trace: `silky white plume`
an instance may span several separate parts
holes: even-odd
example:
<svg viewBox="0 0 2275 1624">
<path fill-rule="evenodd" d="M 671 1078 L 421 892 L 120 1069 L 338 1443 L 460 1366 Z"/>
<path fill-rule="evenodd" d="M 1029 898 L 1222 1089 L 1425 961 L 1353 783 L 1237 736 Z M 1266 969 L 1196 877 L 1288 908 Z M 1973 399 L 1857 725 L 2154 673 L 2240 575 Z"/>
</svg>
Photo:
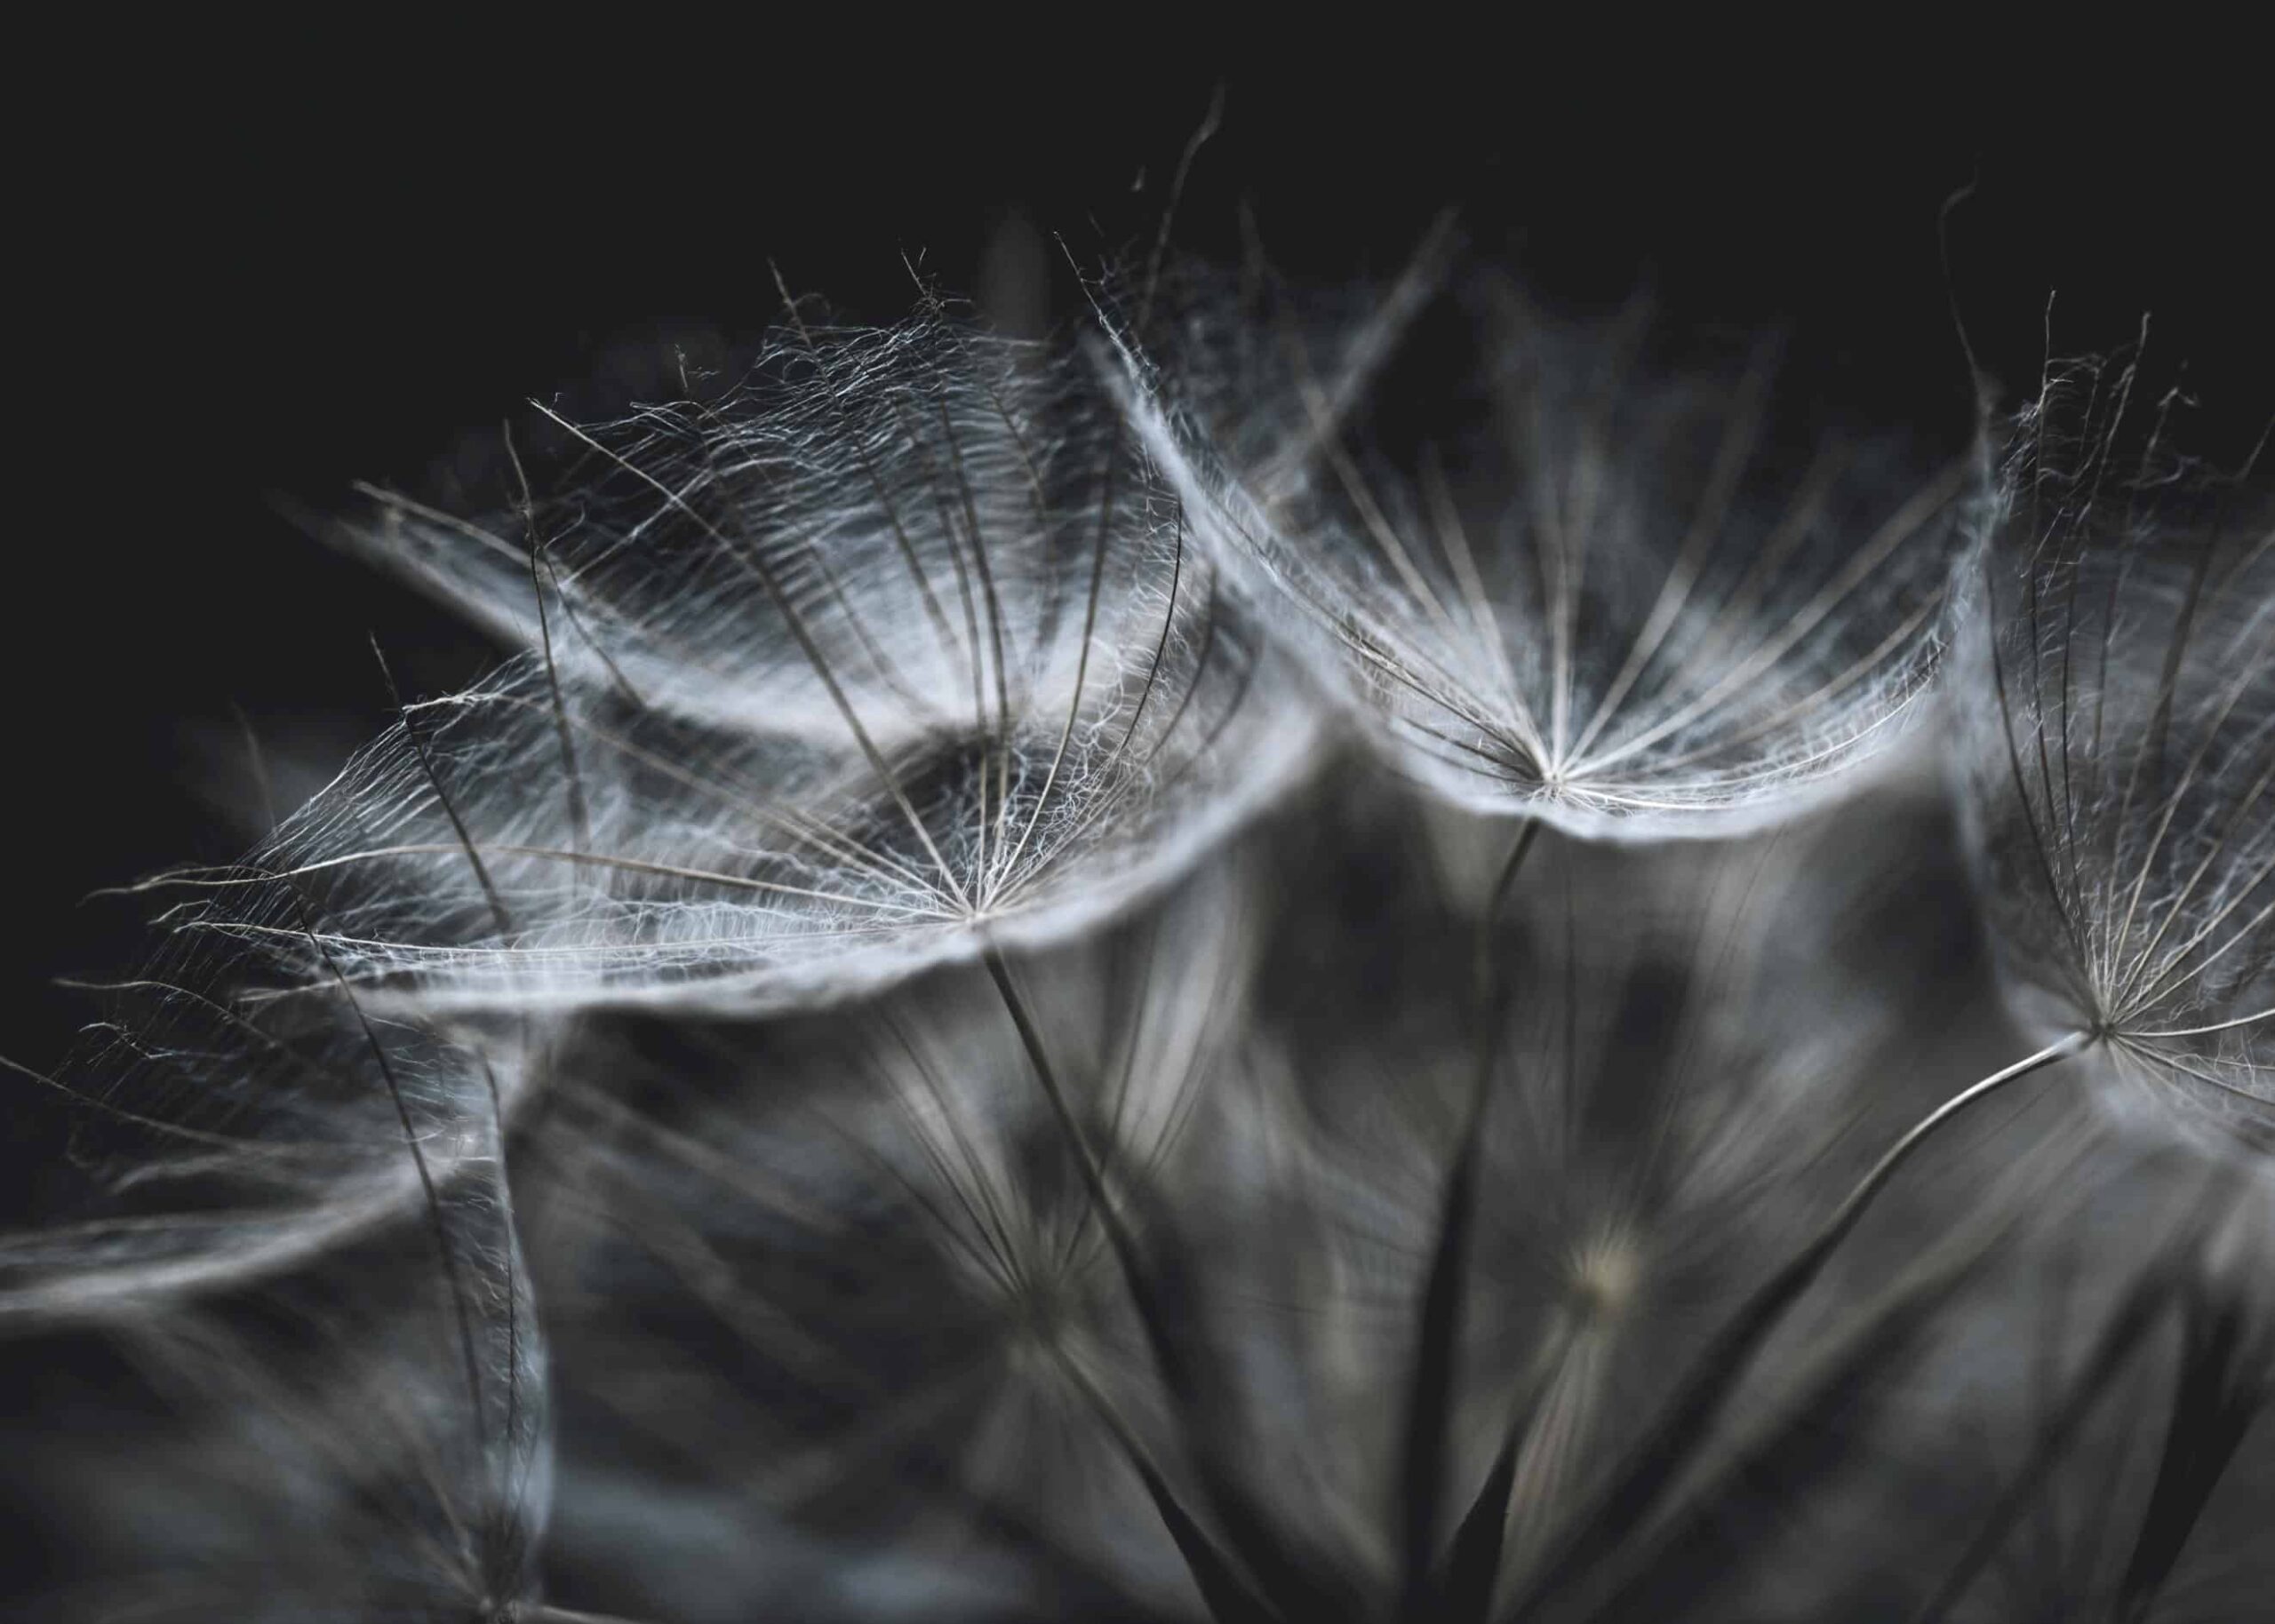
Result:
<svg viewBox="0 0 2275 1624">
<path fill-rule="evenodd" d="M 1439 794 L 1480 810 L 1528 812 L 1583 834 L 1642 838 L 1767 823 L 1891 743 L 1936 668 L 1944 643 L 1944 591 L 1975 472 L 1965 456 L 1940 467 L 1896 436 L 1822 419 L 1816 406 L 1781 388 L 1767 346 L 1737 363 L 1656 348 L 1640 305 L 1606 326 L 1566 326 L 1544 316 L 1504 277 L 1458 265 L 1441 233 L 1401 279 L 1339 321 L 1321 320 L 1257 272 L 1230 293 L 1197 293 L 1121 340 L 1134 418 L 1233 578 L 1355 710 L 1401 768 Z"/>
<path fill-rule="evenodd" d="M 1291 780 L 1310 760 L 1313 729 L 1303 695 L 1223 595 L 1173 494 L 1075 357 L 983 337 L 938 316 L 884 334 L 805 331 L 770 348 L 751 381 L 717 402 L 644 410 L 609 427 L 572 428 L 562 493 L 488 528 L 389 500 L 365 537 L 491 625 L 531 634 L 537 650 L 467 694 L 420 705 L 288 827 L 275 868 L 326 897 L 324 943 L 353 980 L 434 1007 L 660 1001 L 752 1011 L 844 995 L 996 943 L 1036 942 L 1097 922 L 1176 872 Z M 240 898 L 200 925 L 237 934 L 276 930 Z M 265 875 L 211 873 L 179 882 L 257 891 Z"/>
<path fill-rule="evenodd" d="M 1986 900 L 2011 977 L 2034 1024 L 2098 1041 L 2136 1100 L 2190 1106 L 2246 1134 L 2264 1133 L 2275 1115 L 2275 499 L 2251 467 L 2229 476 L 2176 449 L 2188 401 L 2145 378 L 2137 353 L 2049 367 L 2041 393 L 2014 419 L 1970 633 L 1962 783 Z"/>
</svg>

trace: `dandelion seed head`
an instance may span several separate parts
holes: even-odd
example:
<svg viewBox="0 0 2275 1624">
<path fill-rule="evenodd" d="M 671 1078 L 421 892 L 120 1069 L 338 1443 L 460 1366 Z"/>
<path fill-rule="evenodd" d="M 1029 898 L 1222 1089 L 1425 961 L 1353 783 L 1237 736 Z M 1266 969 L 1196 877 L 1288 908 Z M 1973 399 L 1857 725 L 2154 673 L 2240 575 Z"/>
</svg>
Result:
<svg viewBox="0 0 2275 1624">
<path fill-rule="evenodd" d="M 938 316 L 881 334 L 799 330 L 770 348 L 748 383 L 716 402 L 643 410 L 616 425 L 571 429 L 567 490 L 524 511 L 523 531 L 448 521 L 395 501 L 361 535 L 481 619 L 517 628 L 540 647 L 471 693 L 420 705 L 291 825 L 273 865 L 327 889 L 330 940 L 352 977 L 429 1008 L 652 1002 L 753 1010 L 847 996 L 995 942 L 1018 946 L 1097 923 L 1172 876 L 1301 774 L 1313 751 L 1308 702 L 1224 593 L 1173 493 L 1074 357 L 1042 346 L 994 340 Z M 256 920 L 214 919 L 222 931 L 267 929 Z"/>
<path fill-rule="evenodd" d="M 2155 381 L 2136 351 L 2049 366 L 2040 394 L 2013 419 L 1973 613 L 1968 669 L 1980 703 L 1962 705 L 1964 805 L 1988 906 L 2019 1012 L 2038 1027 L 2091 1036 L 2124 1100 L 2169 1118 L 2173 1108 L 2250 1136 L 2265 1132 L 2275 1101 L 2275 513 L 2263 471 L 2228 474 L 2183 453 L 2189 402 Z"/>
<path fill-rule="evenodd" d="M 1739 830 L 1784 816 L 1897 738 L 1938 667 L 1945 641 L 1946 584 L 1977 481 L 1972 458 L 1944 462 L 1888 433 L 1836 424 L 1781 382 L 1770 345 L 1735 362 L 1656 346 L 1643 306 L 1599 326 L 1561 323 L 1433 238 L 1402 278 L 1337 321 L 1305 313 L 1263 272 L 1230 291 L 1207 286 L 1121 346 L 1133 417 L 1227 570 L 1403 770 L 1434 792 L 1478 810 L 1536 815 L 1581 834 L 1632 838 Z"/>
</svg>

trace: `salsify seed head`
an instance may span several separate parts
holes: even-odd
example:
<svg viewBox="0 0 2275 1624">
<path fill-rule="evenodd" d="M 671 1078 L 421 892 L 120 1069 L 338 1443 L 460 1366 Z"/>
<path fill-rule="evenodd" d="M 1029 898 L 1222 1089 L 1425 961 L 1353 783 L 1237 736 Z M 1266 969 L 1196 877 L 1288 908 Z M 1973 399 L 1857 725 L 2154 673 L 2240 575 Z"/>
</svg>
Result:
<svg viewBox="0 0 2275 1624">
<path fill-rule="evenodd" d="M 427 1009 L 651 1002 L 757 1011 L 848 996 L 941 959 L 1085 928 L 1175 874 L 1305 768 L 1314 733 L 1305 695 L 1223 593 L 1182 507 L 1082 361 L 1066 348 L 998 341 L 936 310 L 890 332 L 794 330 L 778 339 L 746 382 L 715 400 L 651 408 L 592 429 L 565 424 L 559 490 L 481 523 L 386 498 L 360 537 L 481 620 L 530 641 L 533 650 L 468 693 L 419 705 L 289 826 L 263 865 L 324 896 L 324 943 L 353 982 Z M 184 877 L 226 897 L 199 927 L 265 932 L 262 872 Z"/>
<path fill-rule="evenodd" d="M 1960 776 L 1977 866 L 2010 981 L 2035 1024 L 2099 1039 L 2127 1098 L 2190 1111 L 2255 1136 L 2275 1118 L 2275 504 L 2262 457 L 2231 473 L 2184 454 L 2191 402 L 2130 352 L 2049 365 L 2040 394 L 2012 419 L 1992 527 L 1981 556 L 1959 712 L 1967 736 Z"/>
<path fill-rule="evenodd" d="M 1398 281 L 1361 300 L 1303 301 L 1258 267 L 1235 278 L 1189 274 L 1141 330 L 1134 316 L 1120 340 L 1130 409 L 1225 568 L 1404 771 L 1434 792 L 1475 809 L 1535 815 L 1581 833 L 1642 839 L 1774 822 L 1895 740 L 1936 671 L 1946 641 L 1946 585 L 1980 464 L 1965 448 L 1942 461 L 1896 434 L 1836 424 L 1781 378 L 1768 343 L 1734 359 L 1667 344 L 1640 299 L 1610 322 L 1565 322 L 1543 313 L 1514 282 L 1434 238 Z"/>
</svg>

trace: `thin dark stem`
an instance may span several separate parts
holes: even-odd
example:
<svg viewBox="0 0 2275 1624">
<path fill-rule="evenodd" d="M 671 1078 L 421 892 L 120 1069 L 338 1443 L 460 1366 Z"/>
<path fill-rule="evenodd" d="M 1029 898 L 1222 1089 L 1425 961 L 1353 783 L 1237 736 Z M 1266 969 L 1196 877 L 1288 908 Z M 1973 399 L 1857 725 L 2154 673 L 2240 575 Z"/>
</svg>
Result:
<svg viewBox="0 0 2275 1624">
<path fill-rule="evenodd" d="M 512 919 L 465 821 L 446 792 L 429 748 L 403 703 L 375 634 L 371 644 L 389 697 L 429 787 L 440 805 L 475 875 L 499 932 L 510 936 L 514 929 Z"/>
<path fill-rule="evenodd" d="M 2036 1495 L 2043 1492 L 2050 1469 L 2066 1450 L 2095 1404 L 2111 1389 L 2135 1349 L 2152 1328 L 2171 1297 L 2172 1281 L 2153 1276 L 2137 1286 L 2109 1325 L 2060 1407 L 2042 1424 L 2033 1447 L 1938 1587 L 1912 1616 L 1912 1624 L 1935 1624 L 1947 1617 L 2000 1548 Z"/>
<path fill-rule="evenodd" d="M 298 911 L 302 931 L 350 1009 L 375 1063 L 394 1108 L 423 1194 L 425 1208 L 454 1316 L 467 1384 L 472 1421 L 478 1431 L 484 1420 L 482 1367 L 477 1357 L 467 1291 L 443 1206 L 441 1195 L 401 1085 L 387 1052 L 334 954 L 316 929 L 314 911 L 310 902 L 287 880 L 288 893 Z"/>
<path fill-rule="evenodd" d="M 1103 1164 L 1067 1100 L 1031 1012 L 999 950 L 989 947 L 982 958 L 1010 1015 L 1058 1126 L 1074 1155 L 1089 1198 L 1118 1262 L 1166 1385 L 1182 1403 L 1190 1389 L 1184 1365 L 1168 1333 L 1161 1310 L 1139 1258 L 1135 1239 L 1108 1191 Z"/>
<path fill-rule="evenodd" d="M 1276 1615 L 1251 1590 L 1233 1563 L 1178 1501 L 1164 1477 L 1097 1385 L 1063 1349 L 1054 1349 L 1063 1373 L 1089 1404 L 1147 1491 L 1166 1529 L 1176 1544 L 1211 1617 L 1218 1624 L 1277 1624 Z"/>
<path fill-rule="evenodd" d="M 1229 1467 L 1220 1430 L 1210 1423 L 1201 1393 L 1175 1335 L 1169 1315 L 1127 1223 L 1110 1196 L 1104 1165 L 1069 1103 L 1028 1005 L 999 949 L 990 946 L 983 952 L 984 962 L 1009 1014 L 1060 1131 L 1073 1150 L 1089 1197 L 1112 1250 L 1164 1386 L 1185 1429 L 1203 1489 L 1233 1548 L 1257 1579 L 1278 1611 L 1289 1617 L 1329 1619 L 1334 1614 L 1330 1593 L 1317 1575 L 1283 1548 L 1283 1540 Z M 1166 1517 L 1171 1511 L 1166 1485 L 1148 1483 Z"/>
<path fill-rule="evenodd" d="M 1474 1217 L 1474 1184 L 1495 1063 L 1501 986 L 1492 935 L 1500 910 L 1543 825 L 1528 819 L 1515 836 L 1478 917 L 1473 952 L 1473 976 L 1478 1024 L 1475 1058 L 1457 1142 L 1442 1195 L 1436 1240 L 1420 1306 L 1416 1352 L 1407 1394 L 1401 1473 L 1402 1617 L 1417 1620 L 1432 1614 L 1431 1581 L 1456 1381 L 1463 1293 Z"/>
<path fill-rule="evenodd" d="M 540 632 L 540 646 L 564 776 L 568 814 L 577 850 L 589 850 L 592 845 L 590 824 L 557 666 L 541 571 L 544 550 L 537 525 L 531 488 L 513 437 L 510 422 L 501 426 L 504 443 L 519 487 L 518 508 L 524 524 L 531 584 Z"/>
<path fill-rule="evenodd" d="M 2083 1031 L 2070 1034 L 1961 1091 L 1913 1126 L 1866 1174 L 1811 1239 L 1748 1298 L 1688 1371 L 1670 1403 L 1560 1549 L 1529 1585 L 1512 1617 L 1536 1617 L 1544 1604 L 1591 1568 L 1616 1541 L 1640 1524 L 1715 1422 L 1754 1354 L 1817 1276 L 1871 1202 L 1912 1152 L 1945 1122 L 2008 1085 L 2085 1049 L 2094 1036 Z"/>
</svg>

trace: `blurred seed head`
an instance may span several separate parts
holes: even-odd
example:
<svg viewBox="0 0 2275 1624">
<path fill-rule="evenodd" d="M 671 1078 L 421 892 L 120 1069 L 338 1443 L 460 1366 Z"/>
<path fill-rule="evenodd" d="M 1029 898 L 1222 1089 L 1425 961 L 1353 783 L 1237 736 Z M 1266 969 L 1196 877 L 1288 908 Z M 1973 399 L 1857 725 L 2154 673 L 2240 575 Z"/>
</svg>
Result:
<svg viewBox="0 0 2275 1624">
<path fill-rule="evenodd" d="M 62 1618 L 156 1620 L 512 1619 L 538 1596 L 538 1549 L 551 1499 L 551 1432 L 544 1345 L 502 1181 L 459 1174 L 440 1190 L 432 1209 L 402 1211 L 300 1253 L 298 1266 L 140 1304 L 131 1316 L 113 1299 L 99 1334 L 139 1377 L 96 1391 L 52 1436 L 25 1444 L 34 1461 L 49 1453 L 50 1513 L 72 1542 L 73 1568 L 101 1579 L 51 1598 Z M 146 1390 L 161 1410 L 140 1414 L 134 1393 Z M 69 1347 L 52 1317 L 44 1333 Z"/>
<path fill-rule="evenodd" d="M 1132 1445 L 1178 1470 L 1145 1343 L 1068 1142 L 1044 1104 L 1017 1031 L 981 976 L 950 966 L 849 1011 L 761 1025 L 635 1014 L 593 1016 L 532 1139 L 537 1196 L 529 1222 L 546 1302 L 562 1326 L 562 1404 L 584 1423 L 570 1437 L 561 1508 L 583 1554 L 698 1617 L 740 1617 L 798 1605 L 807 1617 L 875 1617 L 869 1585 L 896 1572 L 922 1617 L 1018 1617 L 1020 1594 L 1059 1594 L 1086 1611 L 1181 1608 L 1183 1572 L 1126 1459 Z M 1142 1234 L 1175 1212 L 1196 1134 L 1241 1035 L 1255 938 L 1242 873 L 1218 866 L 1101 938 L 1014 961 L 1061 1086 Z M 678 1572 L 635 1512 L 661 1493 L 686 1517 L 737 1528 L 765 1559 Z"/>
</svg>

